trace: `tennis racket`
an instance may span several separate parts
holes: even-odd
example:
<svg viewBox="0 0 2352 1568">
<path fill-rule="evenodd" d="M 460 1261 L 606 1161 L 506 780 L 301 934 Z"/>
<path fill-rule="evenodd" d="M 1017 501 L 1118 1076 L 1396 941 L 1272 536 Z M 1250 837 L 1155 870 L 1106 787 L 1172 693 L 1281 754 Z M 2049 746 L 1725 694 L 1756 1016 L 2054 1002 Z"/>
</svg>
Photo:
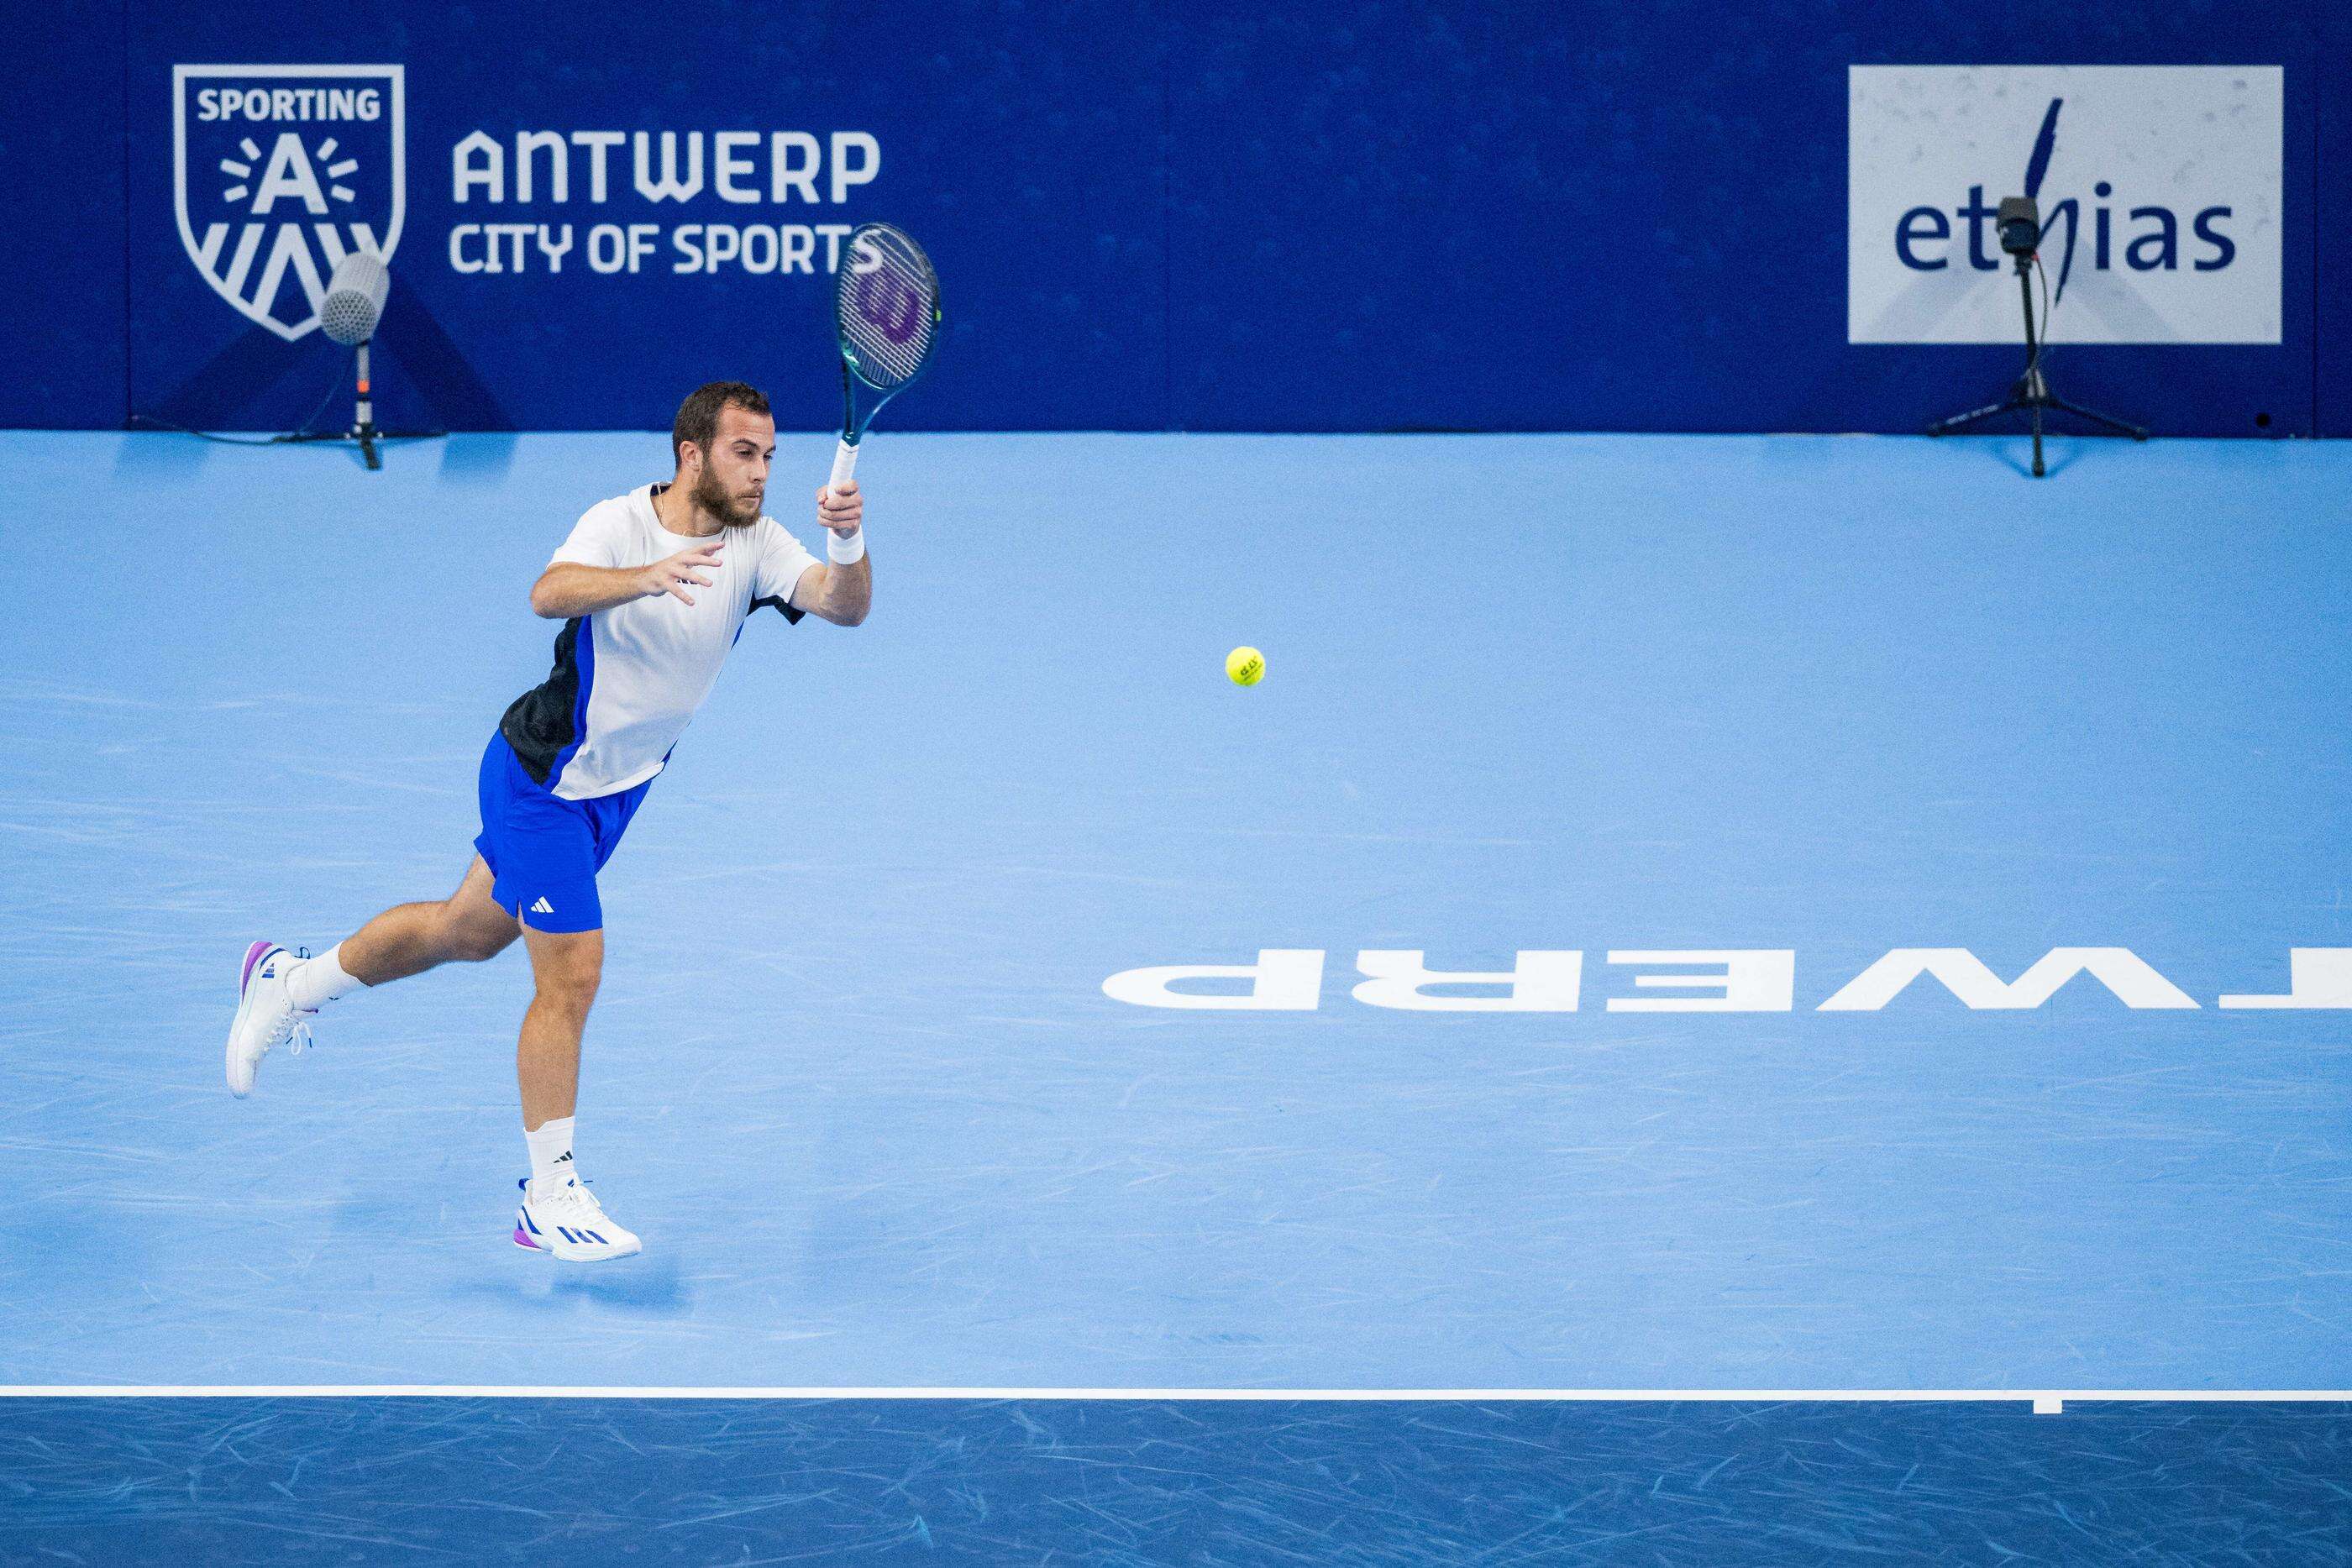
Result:
<svg viewBox="0 0 2352 1568">
<path fill-rule="evenodd" d="M 934 346 L 940 319 L 938 281 L 928 257 L 915 241 L 893 225 L 866 223 L 848 235 L 847 254 L 836 275 L 835 318 L 843 370 L 845 420 L 827 489 L 836 491 L 853 476 L 862 438 L 878 411 L 922 373 Z M 866 393 L 866 407 L 859 410 L 861 386 Z"/>
</svg>

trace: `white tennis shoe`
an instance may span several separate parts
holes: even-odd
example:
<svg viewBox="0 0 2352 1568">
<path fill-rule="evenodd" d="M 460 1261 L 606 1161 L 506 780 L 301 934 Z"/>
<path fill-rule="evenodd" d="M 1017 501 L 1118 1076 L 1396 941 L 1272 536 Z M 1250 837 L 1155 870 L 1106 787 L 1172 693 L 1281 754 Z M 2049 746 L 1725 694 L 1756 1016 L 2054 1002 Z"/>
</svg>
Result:
<svg viewBox="0 0 2352 1568">
<path fill-rule="evenodd" d="M 236 1098 L 249 1095 L 260 1060 L 279 1045 L 289 1046 L 289 1054 L 299 1054 L 312 1043 L 310 1022 L 316 1010 L 295 1008 L 288 994 L 287 976 L 308 955 L 259 940 L 249 946 L 240 970 L 238 1006 L 226 1043 L 226 1062 L 228 1086 Z"/>
<path fill-rule="evenodd" d="M 593 1194 L 576 1177 L 567 1175 L 559 1182 L 550 1178 L 543 1192 L 534 1191 L 534 1183 L 528 1178 L 519 1183 L 525 1196 L 519 1208 L 512 1240 L 520 1247 L 546 1252 L 562 1260 L 595 1261 L 628 1257 L 641 1252 L 640 1238 L 612 1221 Z"/>
</svg>

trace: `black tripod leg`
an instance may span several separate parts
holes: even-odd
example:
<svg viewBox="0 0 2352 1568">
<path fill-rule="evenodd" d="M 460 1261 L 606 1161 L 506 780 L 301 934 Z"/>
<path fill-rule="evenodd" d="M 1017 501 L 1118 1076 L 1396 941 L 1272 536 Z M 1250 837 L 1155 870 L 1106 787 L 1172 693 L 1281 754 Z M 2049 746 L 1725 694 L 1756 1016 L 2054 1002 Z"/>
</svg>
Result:
<svg viewBox="0 0 2352 1568">
<path fill-rule="evenodd" d="M 2131 436 L 2137 441 L 2147 441 L 2148 434 L 2146 429 L 2055 397 L 2048 399 L 2050 406 L 2095 423 Z"/>
<path fill-rule="evenodd" d="M 1932 437 L 1954 432 L 1978 422 L 2012 410 L 2021 405 L 2013 400 L 1981 407 L 1931 423 L 1927 429 L 1927 434 Z"/>
<path fill-rule="evenodd" d="M 2032 470 L 2033 476 L 2040 477 L 2045 476 L 2042 439 L 2042 402 L 2037 401 L 2032 406 Z"/>
</svg>

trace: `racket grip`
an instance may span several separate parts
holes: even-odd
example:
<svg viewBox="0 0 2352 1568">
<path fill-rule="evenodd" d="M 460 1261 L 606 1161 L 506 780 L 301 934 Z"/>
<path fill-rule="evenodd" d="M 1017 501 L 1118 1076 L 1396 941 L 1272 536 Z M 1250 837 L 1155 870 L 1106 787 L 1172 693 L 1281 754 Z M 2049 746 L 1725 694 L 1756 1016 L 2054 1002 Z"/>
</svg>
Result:
<svg viewBox="0 0 2352 1568">
<path fill-rule="evenodd" d="M 858 454 L 858 447 L 845 440 L 838 444 L 828 483 L 829 492 L 836 492 L 853 477 Z"/>
</svg>

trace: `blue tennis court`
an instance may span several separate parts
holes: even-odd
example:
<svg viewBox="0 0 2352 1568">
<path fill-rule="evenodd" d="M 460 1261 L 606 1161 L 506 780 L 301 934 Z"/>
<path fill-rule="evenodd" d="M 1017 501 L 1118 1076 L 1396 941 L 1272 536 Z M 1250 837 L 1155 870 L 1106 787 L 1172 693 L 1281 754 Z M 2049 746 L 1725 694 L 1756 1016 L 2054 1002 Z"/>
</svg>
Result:
<svg viewBox="0 0 2352 1568">
<path fill-rule="evenodd" d="M 2342 1520 L 2352 1358 L 2351 777 L 2344 739 L 2352 459 L 2333 444 L 2060 443 L 2054 476 L 2017 480 L 2022 444 L 1823 437 L 895 435 L 862 472 L 877 566 L 864 627 L 759 617 L 604 877 L 605 987 L 585 1043 L 578 1153 L 643 1256 L 582 1270 L 514 1249 L 514 1030 L 530 986 L 520 950 L 335 1003 L 318 1045 L 232 1101 L 220 1077 L 238 958 L 255 937 L 317 946 L 457 883 L 475 829 L 475 759 L 502 707 L 546 670 L 552 627 L 524 604 L 537 569 L 585 505 L 660 476 L 658 435 L 457 436 L 394 449 L 378 476 L 347 453 L 251 451 L 156 435 L 0 433 L 11 553 L 0 861 L 0 1385 L 245 1391 L 212 1398 L 26 1399 L 0 1435 L 0 1552 L 14 1560 L 463 1553 L 467 1515 L 405 1523 L 369 1504 L 431 1476 L 447 1495 L 514 1496 L 512 1469 L 568 1446 L 646 1492 L 611 1514 L 651 1561 L 778 1561 L 929 1548 L 1038 1561 L 1818 1560 L 1898 1548 L 1925 1561 L 2352 1555 Z M 1942 1532 L 1909 1514 L 1893 1482 L 1912 1464 L 1977 1535 Z M 778 1391 L 723 1404 L 549 1397 L 559 1390 Z M 2018 1403 L 1868 1403 L 1871 1393 L 2069 1396 L 2054 1417 Z M 1528 1393 L 1740 1394 L 1753 1402 L 1503 1401 Z M 777 460 L 821 478 L 830 438 L 786 435 Z M 589 1538 L 478 1520 L 502 1551 Z M 471 1396 L 295 1398 L 300 1389 L 469 1389 Z M 1265 651 L 1263 685 L 1221 674 L 1228 648 Z M 989 1392 L 989 1399 L 825 1398 L 826 1391 Z M 1485 1390 L 1487 1402 L 1298 1397 Z"/>
<path fill-rule="evenodd" d="M 678 1563 L 1079 1561 L 1108 1563 L 1538 1562 L 2340 1562 L 2346 1423 L 2333 1411 L 2305 1405 L 2102 1405 L 2042 1417 L 2019 1406 L 1764 1404 L 1458 1404 L 700 1401 L 446 1398 L 37 1400 L 16 1407 L 0 1444 L 10 1483 L 39 1494 L 0 1518 L 0 1545 L 21 1561 L 611 1561 Z M 568 1502 L 584 1479 L 599 1494 L 591 1507 Z"/>
</svg>

